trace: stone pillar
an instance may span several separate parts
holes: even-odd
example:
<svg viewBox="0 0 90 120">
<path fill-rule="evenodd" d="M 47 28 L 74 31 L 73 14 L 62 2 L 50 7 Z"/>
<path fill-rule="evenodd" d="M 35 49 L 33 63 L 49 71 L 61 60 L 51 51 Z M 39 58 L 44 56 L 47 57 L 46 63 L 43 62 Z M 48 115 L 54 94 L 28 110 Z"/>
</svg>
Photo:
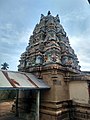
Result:
<svg viewBox="0 0 90 120">
<path fill-rule="evenodd" d="M 37 90 L 36 97 L 36 120 L 39 120 L 39 115 L 40 103 L 40 92 L 41 91 Z"/>
<path fill-rule="evenodd" d="M 41 91 L 41 103 L 40 116 L 40 120 L 47 120 L 51 119 L 54 120 L 58 120 L 62 119 L 63 115 L 68 120 L 69 118 L 68 108 L 64 107 L 67 106 L 68 106 L 68 102 L 67 102 L 69 99 L 68 83 L 64 82 L 64 76 L 65 76 L 64 72 L 61 71 L 56 69 L 52 69 L 50 70 L 49 68 L 49 70 L 42 72 L 42 74 L 43 80 L 52 88 L 48 91 Z"/>
</svg>

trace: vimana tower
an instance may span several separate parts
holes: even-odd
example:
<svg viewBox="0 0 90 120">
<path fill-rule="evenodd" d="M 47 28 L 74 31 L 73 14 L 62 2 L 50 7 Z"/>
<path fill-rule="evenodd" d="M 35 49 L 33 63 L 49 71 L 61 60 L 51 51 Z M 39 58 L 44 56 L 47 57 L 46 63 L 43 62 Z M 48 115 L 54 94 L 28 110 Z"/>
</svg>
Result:
<svg viewBox="0 0 90 120">
<path fill-rule="evenodd" d="M 78 60 L 76 55 L 71 47 L 69 43 L 69 40 L 63 27 L 60 23 L 60 20 L 58 15 L 55 17 L 51 15 L 50 10 L 47 15 L 48 16 L 43 16 L 45 15 L 41 14 L 41 18 L 39 24 L 36 24 L 35 28 L 33 32 L 33 35 L 31 35 L 29 40 L 29 44 L 26 49 L 26 50 L 21 56 L 20 64 L 19 67 L 19 71 L 23 71 L 32 72 L 36 70 L 37 70 L 38 67 L 42 69 L 49 68 L 51 69 L 52 68 L 55 66 L 56 66 L 60 69 L 64 70 L 69 69 L 76 71 L 78 71 L 80 70 L 80 66 L 78 64 Z"/>
</svg>

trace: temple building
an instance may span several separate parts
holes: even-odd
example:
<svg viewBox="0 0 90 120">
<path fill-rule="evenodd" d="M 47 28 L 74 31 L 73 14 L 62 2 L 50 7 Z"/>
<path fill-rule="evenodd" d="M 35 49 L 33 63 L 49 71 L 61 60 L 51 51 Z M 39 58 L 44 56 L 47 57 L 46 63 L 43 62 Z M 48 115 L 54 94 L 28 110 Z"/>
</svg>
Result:
<svg viewBox="0 0 90 120">
<path fill-rule="evenodd" d="M 30 37 L 28 47 L 27 45 L 26 50 L 25 52 L 21 54 L 20 64 L 17 69 L 21 72 L 26 72 L 31 73 L 38 78 L 43 80 L 50 88 L 49 90 L 42 91 L 41 89 L 40 94 L 40 105 L 39 116 L 39 120 L 50 120 L 48 119 L 57 120 L 83 120 L 90 119 L 90 104 L 89 106 L 90 100 L 90 74 L 87 72 L 81 72 L 79 62 L 77 56 L 71 46 L 70 47 L 69 39 L 63 27 L 60 22 L 59 15 L 56 15 L 55 17 L 51 15 L 50 10 L 46 16 L 45 17 L 42 13 L 41 16 L 40 21 L 35 27 L 33 33 Z M 34 120 L 36 116 L 32 115 L 34 117 L 30 117 L 30 120 Z M 25 90 L 22 94 L 24 95 L 26 94 Z"/>
<path fill-rule="evenodd" d="M 30 82 L 29 83 L 27 81 L 27 87 L 22 89 L 19 89 L 17 114 L 26 120 L 50 120 L 48 119 L 57 120 L 90 120 L 90 73 L 88 72 L 81 71 L 80 68 L 79 62 L 77 56 L 74 51 L 69 42 L 69 39 L 60 21 L 59 15 L 53 16 L 51 14 L 49 10 L 46 16 L 42 14 L 41 15 L 40 21 L 35 27 L 33 31 L 33 33 L 30 37 L 28 45 L 25 52 L 21 54 L 20 63 L 18 66 L 18 73 L 13 73 L 13 77 L 17 74 L 14 80 L 22 82 L 20 84 L 24 85 L 23 81 L 27 80 Z M 4 70 L 3 74 L 4 74 L 5 77 L 7 75 Z M 15 86 L 18 88 L 21 86 L 19 84 Z M 30 87 L 28 83 L 33 84 Z M 12 73 L 7 73 L 12 76 Z"/>
</svg>

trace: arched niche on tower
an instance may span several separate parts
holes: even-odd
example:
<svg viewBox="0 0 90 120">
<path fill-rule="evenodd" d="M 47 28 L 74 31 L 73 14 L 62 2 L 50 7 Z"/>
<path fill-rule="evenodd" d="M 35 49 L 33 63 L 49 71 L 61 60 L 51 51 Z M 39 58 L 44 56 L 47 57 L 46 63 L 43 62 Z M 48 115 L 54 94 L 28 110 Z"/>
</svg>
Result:
<svg viewBox="0 0 90 120">
<path fill-rule="evenodd" d="M 42 56 L 41 55 L 37 55 L 36 58 L 36 64 L 42 64 L 43 60 Z"/>
</svg>

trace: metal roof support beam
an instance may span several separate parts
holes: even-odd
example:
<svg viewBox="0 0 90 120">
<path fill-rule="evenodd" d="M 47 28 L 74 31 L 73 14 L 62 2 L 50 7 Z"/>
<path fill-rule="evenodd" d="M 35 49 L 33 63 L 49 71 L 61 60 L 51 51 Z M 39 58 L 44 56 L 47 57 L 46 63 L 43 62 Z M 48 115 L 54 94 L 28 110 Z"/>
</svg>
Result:
<svg viewBox="0 0 90 120">
<path fill-rule="evenodd" d="M 17 89 L 16 92 L 16 116 L 19 116 L 18 105 L 18 101 L 19 89 Z"/>
<path fill-rule="evenodd" d="M 40 100 L 40 92 L 41 91 L 37 90 L 36 103 L 36 107 L 37 105 L 36 110 L 36 120 L 39 120 L 39 112 Z"/>
</svg>

